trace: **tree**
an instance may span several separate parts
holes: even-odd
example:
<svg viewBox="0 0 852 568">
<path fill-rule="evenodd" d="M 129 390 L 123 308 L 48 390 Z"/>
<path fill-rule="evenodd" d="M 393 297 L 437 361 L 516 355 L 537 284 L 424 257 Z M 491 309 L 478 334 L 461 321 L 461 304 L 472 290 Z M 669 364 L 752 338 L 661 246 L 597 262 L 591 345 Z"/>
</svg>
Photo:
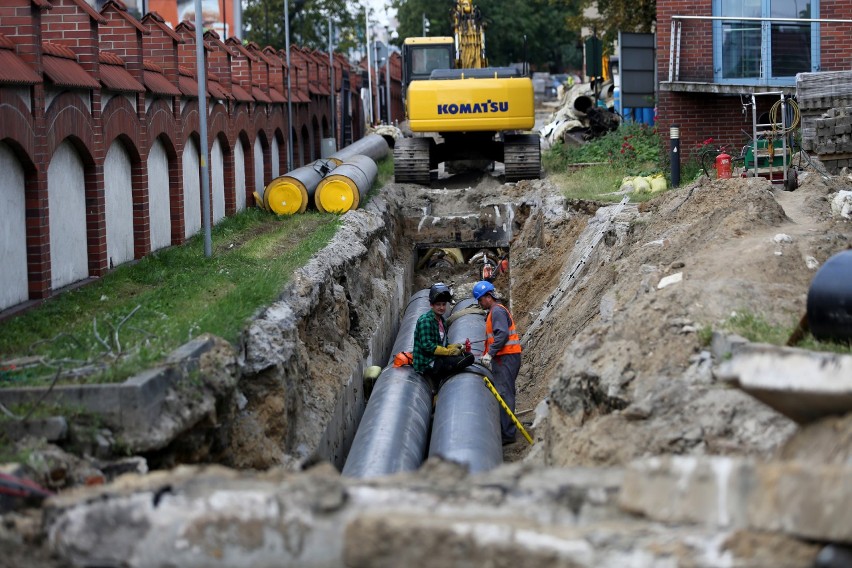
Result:
<svg viewBox="0 0 852 568">
<path fill-rule="evenodd" d="M 499 66 L 520 62 L 526 57 L 534 69 L 557 72 L 581 67 L 581 56 L 575 46 L 579 37 L 579 28 L 573 29 L 568 26 L 568 18 L 576 15 L 576 10 L 569 3 L 550 0 L 473 0 L 484 16 L 486 24 L 486 53 L 490 65 Z M 422 35 L 422 19 L 424 14 L 430 21 L 430 36 L 451 36 L 453 31 L 450 14 L 455 5 L 455 0 L 393 0 L 392 5 L 396 8 L 399 27 L 400 42 L 406 37 L 418 37 Z"/>
<path fill-rule="evenodd" d="M 290 26 L 290 39 L 292 44 L 315 49 L 328 50 L 328 18 L 331 17 L 336 33 L 335 50 L 344 52 L 351 48 L 363 43 L 363 31 L 358 33 L 360 22 L 356 4 L 351 7 L 349 3 L 332 0 L 292 0 L 288 2 Z M 261 45 L 270 45 L 278 49 L 285 48 L 284 9 L 284 0 L 244 0 L 243 18 L 245 25 L 247 40 L 256 42 Z"/>
<path fill-rule="evenodd" d="M 656 0 L 553 0 L 561 4 L 576 6 L 579 10 L 578 15 L 569 20 L 570 25 L 578 30 L 584 27 L 597 30 L 597 34 L 606 42 L 611 42 L 617 39 L 618 31 L 645 33 L 652 32 L 656 21 Z M 585 10 L 596 6 L 599 16 L 592 18 L 582 16 Z"/>
</svg>

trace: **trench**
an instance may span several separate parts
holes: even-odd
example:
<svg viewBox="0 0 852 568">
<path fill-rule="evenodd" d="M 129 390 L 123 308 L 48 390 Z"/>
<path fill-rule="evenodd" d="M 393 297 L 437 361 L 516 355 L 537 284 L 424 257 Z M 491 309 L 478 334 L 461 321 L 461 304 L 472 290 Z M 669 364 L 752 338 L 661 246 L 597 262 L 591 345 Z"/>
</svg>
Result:
<svg viewBox="0 0 852 568">
<path fill-rule="evenodd" d="M 471 178 L 460 177 L 445 187 L 420 188 L 390 184 L 363 209 L 350 212 L 337 236 L 282 296 L 286 308 L 271 306 L 253 321 L 244 336 L 239 395 L 245 399 L 230 421 L 230 442 L 218 461 L 239 468 L 264 468 L 283 464 L 303 467 L 318 462 L 329 462 L 342 471 L 373 385 L 362 377 L 370 366 L 386 367 L 392 357 L 392 348 L 404 310 L 412 294 L 440 281 L 451 286 L 456 303 L 470 298 L 473 284 L 489 274 L 502 300 L 512 306 L 512 241 L 533 208 L 504 196 L 502 186 L 485 178 L 471 192 Z"/>
<path fill-rule="evenodd" d="M 511 306 L 511 228 L 484 225 L 472 230 L 477 240 L 463 241 L 454 240 L 462 234 L 453 227 L 445 228 L 440 220 L 431 227 L 432 241 L 422 242 L 404 233 L 401 240 L 408 248 L 410 257 L 402 262 L 408 269 L 402 286 L 396 289 L 406 291 L 391 301 L 406 306 L 413 296 L 423 292 L 436 282 L 445 282 L 453 292 L 453 300 L 447 312 L 448 317 L 455 306 L 463 307 L 471 302 L 473 283 L 486 278 L 494 282 L 504 300 Z M 321 450 L 309 460 L 326 460 L 334 464 L 339 470 L 343 469 L 375 383 L 375 379 L 358 380 L 372 364 L 384 369 L 393 365 L 394 347 L 400 320 L 377 329 L 374 344 L 382 347 L 361 360 L 344 388 L 334 412 L 334 420 L 329 423 L 321 443 Z M 481 349 L 483 342 L 474 340 L 472 351 L 478 355 L 477 348 Z M 351 405 L 356 405 L 354 411 L 348 411 Z M 401 319 L 404 308 L 397 319 Z"/>
</svg>

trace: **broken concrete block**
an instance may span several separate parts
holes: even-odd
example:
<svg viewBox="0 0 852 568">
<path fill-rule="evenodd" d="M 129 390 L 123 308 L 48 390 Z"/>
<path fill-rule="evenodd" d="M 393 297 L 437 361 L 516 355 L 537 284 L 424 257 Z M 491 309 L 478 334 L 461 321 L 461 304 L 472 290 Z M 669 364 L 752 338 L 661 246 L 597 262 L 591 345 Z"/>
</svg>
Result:
<svg viewBox="0 0 852 568">
<path fill-rule="evenodd" d="M 834 353 L 820 353 L 799 349 L 759 344 L 749 344 L 741 347 L 731 360 L 722 364 L 717 374 L 720 379 L 728 382 L 800 424 L 805 424 L 830 415 L 842 415 L 852 411 L 852 356 Z"/>
<path fill-rule="evenodd" d="M 29 419 L 25 421 L 9 420 L 4 424 L 4 432 L 9 439 L 18 440 L 27 437 L 46 440 L 48 442 L 58 442 L 66 439 L 68 435 L 68 423 L 64 416 L 55 416 L 53 417 Z"/>
<path fill-rule="evenodd" d="M 852 509 L 848 505 L 852 500 L 852 466 L 786 462 L 761 463 L 746 459 L 723 457 L 691 457 L 674 456 L 633 462 L 626 470 L 618 505 L 627 511 L 666 523 L 691 523 L 722 529 L 748 529 L 782 532 L 804 538 L 833 542 L 852 543 Z"/>
</svg>

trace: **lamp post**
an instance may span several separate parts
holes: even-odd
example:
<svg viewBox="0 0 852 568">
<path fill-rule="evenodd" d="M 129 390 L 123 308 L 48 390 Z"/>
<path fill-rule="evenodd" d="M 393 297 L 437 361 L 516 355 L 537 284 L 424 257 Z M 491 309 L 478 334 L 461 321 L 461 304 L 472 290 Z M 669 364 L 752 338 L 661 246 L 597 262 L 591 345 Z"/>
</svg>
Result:
<svg viewBox="0 0 852 568">
<path fill-rule="evenodd" d="M 206 64 L 204 48 L 202 11 L 201 0 L 195 0 L 196 66 L 197 66 L 200 143 L 200 167 L 202 214 L 202 222 L 204 241 L 204 249 L 205 257 L 209 258 L 212 256 L 210 183 L 208 161 L 209 157 L 207 136 L 208 132 L 207 115 L 207 103 Z"/>
<path fill-rule="evenodd" d="M 330 116 L 332 138 L 335 139 L 335 150 L 336 148 L 336 126 L 335 122 L 336 116 L 335 91 L 334 72 L 333 47 L 332 42 L 332 21 L 329 14 L 328 29 L 328 41 L 330 84 L 330 104 L 331 118 Z"/>
<path fill-rule="evenodd" d="M 287 67 L 287 96 L 288 118 L 288 171 L 292 171 L 294 158 L 293 141 L 292 108 L 291 81 L 290 39 L 289 34 L 289 11 L 288 0 L 284 0 L 285 32 L 286 65 Z"/>
<path fill-rule="evenodd" d="M 368 8 L 365 4 L 365 36 L 367 60 L 368 81 L 370 104 L 370 126 L 374 123 L 372 98 L 373 94 L 372 87 L 371 58 L 370 35 Z"/>
</svg>

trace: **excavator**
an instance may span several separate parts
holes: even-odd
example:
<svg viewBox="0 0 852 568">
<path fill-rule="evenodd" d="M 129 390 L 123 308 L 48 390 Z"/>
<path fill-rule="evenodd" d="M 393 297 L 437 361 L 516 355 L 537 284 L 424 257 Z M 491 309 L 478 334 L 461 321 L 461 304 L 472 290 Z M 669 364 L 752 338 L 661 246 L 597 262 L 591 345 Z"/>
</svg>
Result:
<svg viewBox="0 0 852 568">
<path fill-rule="evenodd" d="M 403 44 L 403 93 L 408 123 L 414 136 L 397 142 L 394 148 L 395 181 L 429 185 L 431 172 L 444 162 L 448 166 L 461 162 L 467 165 L 500 162 L 504 164 L 506 181 L 539 178 L 541 165 L 539 136 L 529 133 L 535 123 L 533 86 L 531 79 L 513 67 L 488 67 L 485 47 L 485 30 L 482 15 L 470 0 L 457 0 L 452 14 L 454 37 L 424 37 L 406 38 Z"/>
</svg>

